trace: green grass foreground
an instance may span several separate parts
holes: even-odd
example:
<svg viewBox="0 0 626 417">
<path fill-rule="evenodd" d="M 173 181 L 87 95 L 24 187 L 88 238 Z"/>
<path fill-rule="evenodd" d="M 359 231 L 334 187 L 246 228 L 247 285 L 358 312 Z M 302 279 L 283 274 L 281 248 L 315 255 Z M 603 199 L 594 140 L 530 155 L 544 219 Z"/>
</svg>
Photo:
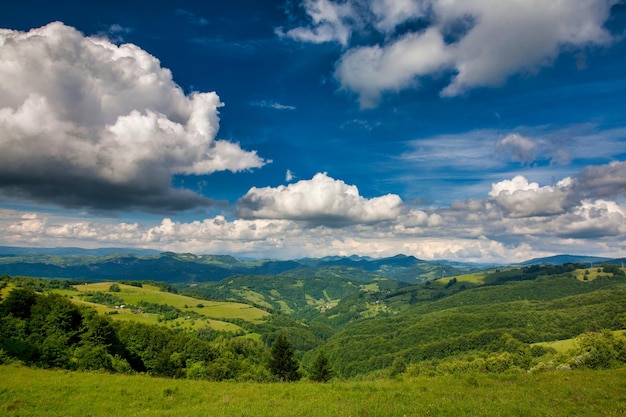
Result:
<svg viewBox="0 0 626 417">
<path fill-rule="evenodd" d="M 288 383 L 247 383 L 174 380 L 135 375 L 116 375 L 37 369 L 14 365 L 0 366 L 0 416 L 63 416 L 67 417 L 166 416 L 374 416 L 619 416 L 626 415 L 626 368 L 601 371 L 557 371 L 532 374 L 470 375 L 425 377 L 397 380 L 381 379 L 370 381 L 337 381 L 326 384 L 308 382 Z"/>
</svg>

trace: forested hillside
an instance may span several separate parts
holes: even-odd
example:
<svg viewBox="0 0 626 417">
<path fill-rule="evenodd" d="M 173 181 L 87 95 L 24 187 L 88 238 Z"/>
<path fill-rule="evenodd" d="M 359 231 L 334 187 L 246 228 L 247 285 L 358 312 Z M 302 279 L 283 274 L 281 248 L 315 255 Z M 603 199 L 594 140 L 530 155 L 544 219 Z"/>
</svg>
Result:
<svg viewBox="0 0 626 417">
<path fill-rule="evenodd" d="M 592 280 L 577 279 L 574 265 L 563 267 L 530 267 L 484 275 L 484 285 L 465 290 L 468 283 L 452 280 L 404 288 L 396 292 L 360 293 L 359 298 L 343 307 L 340 302 L 337 315 L 348 315 L 363 308 L 363 300 L 375 300 L 377 306 L 383 304 L 388 312 L 368 320 L 358 320 L 336 332 L 324 347 L 337 370 L 348 377 L 390 367 L 395 363 L 399 366 L 449 358 L 471 361 L 494 352 L 506 351 L 511 346 L 521 355 L 515 365 L 527 367 L 532 363 L 531 357 L 548 353 L 537 350 L 533 352 L 530 346 L 536 342 L 573 338 L 590 330 L 626 328 L 626 278 L 622 269 L 607 266 L 604 273 Z M 332 314 L 318 316 L 316 321 L 332 324 L 338 317 Z M 401 306 L 403 311 L 393 310 L 393 306 Z"/>
<path fill-rule="evenodd" d="M 352 378 L 367 375 L 391 376 L 399 374 L 529 371 L 555 367 L 560 369 L 613 367 L 626 362 L 626 342 L 622 330 L 626 328 L 626 275 L 621 267 L 608 264 L 588 269 L 583 263 L 500 268 L 437 279 L 414 285 L 343 265 L 310 266 L 276 274 L 234 276 L 215 283 L 188 283 L 177 285 L 137 280 L 90 284 L 84 282 L 3 276 L 0 280 L 2 299 L 0 303 L 0 356 L 3 361 L 18 360 L 31 365 L 72 369 L 102 369 L 118 372 L 138 372 L 180 378 L 228 379 L 266 381 L 276 377 L 270 370 L 271 347 L 285 336 L 303 375 L 315 375 L 311 370 L 321 359 L 337 377 Z M 209 314 L 212 307 L 235 300 L 261 316 L 227 316 L 226 312 Z M 571 339 L 570 350 L 554 351 L 552 341 Z M 124 302 L 128 310 L 141 310 L 141 315 L 114 309 Z M 150 315 L 156 319 L 149 324 L 145 319 Z M 220 321 L 234 327 L 220 327 Z"/>
</svg>

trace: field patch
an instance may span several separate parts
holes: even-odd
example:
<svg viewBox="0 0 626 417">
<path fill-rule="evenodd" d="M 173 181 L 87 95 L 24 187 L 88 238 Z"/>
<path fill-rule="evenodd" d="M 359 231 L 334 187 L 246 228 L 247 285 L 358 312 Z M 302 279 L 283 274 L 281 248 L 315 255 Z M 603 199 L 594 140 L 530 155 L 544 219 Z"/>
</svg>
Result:
<svg viewBox="0 0 626 417">
<path fill-rule="evenodd" d="M 479 272 L 477 273 L 472 273 L 453 276 L 442 278 L 437 279 L 436 282 L 444 284 L 448 284 L 451 280 L 455 279 L 457 282 L 461 283 L 465 282 L 477 285 L 481 285 L 485 283 L 484 281 L 486 274 L 485 272 Z"/>
<path fill-rule="evenodd" d="M 576 346 L 576 338 L 567 339 L 552 341 L 532 343 L 536 345 L 554 349 L 560 353 L 565 353 L 575 348 Z M 626 335 L 626 330 L 617 330 L 612 333 L 618 335 Z"/>
<path fill-rule="evenodd" d="M 141 287 L 111 282 L 84 284 L 72 286 L 74 290 L 54 290 L 54 292 L 67 296 L 75 303 L 91 307 L 115 320 L 132 321 L 151 325 L 159 324 L 170 328 L 199 329 L 209 327 L 218 331 L 236 332 L 243 331 L 241 327 L 226 320 L 239 319 L 251 322 L 257 322 L 270 313 L 246 304 L 233 302 L 209 301 L 162 291 L 156 286 L 145 284 Z M 165 320 L 162 313 L 146 311 L 141 306 L 141 302 L 173 307 L 181 312 L 177 317 Z M 100 293 L 113 296 L 122 301 L 111 305 L 106 305 L 86 300 L 82 297 L 90 293 Z M 112 284 L 116 284 L 120 289 L 115 292 L 109 291 Z"/>
</svg>

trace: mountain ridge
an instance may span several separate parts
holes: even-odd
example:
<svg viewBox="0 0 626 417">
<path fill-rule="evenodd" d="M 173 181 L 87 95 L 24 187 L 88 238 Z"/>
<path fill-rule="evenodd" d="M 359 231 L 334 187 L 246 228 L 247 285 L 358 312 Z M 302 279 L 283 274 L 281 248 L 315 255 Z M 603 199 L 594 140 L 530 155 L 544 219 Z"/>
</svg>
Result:
<svg viewBox="0 0 626 417">
<path fill-rule="evenodd" d="M 375 258 L 356 255 L 286 260 L 265 259 L 257 260 L 243 260 L 231 255 L 198 255 L 191 253 L 159 252 L 154 251 L 117 248 L 84 249 L 80 248 L 35 248 L 0 246 L 0 274 L 93 280 L 97 281 L 129 279 L 164 281 L 170 283 L 219 281 L 231 276 L 244 275 L 266 275 L 287 273 L 303 267 L 327 271 L 332 274 L 332 267 L 343 270 L 342 275 L 351 270 L 374 274 L 386 278 L 413 284 L 453 275 L 475 272 L 496 266 L 524 266 L 546 264 L 556 265 L 570 263 L 596 264 L 601 263 L 621 263 L 618 259 L 576 255 L 557 255 L 549 257 L 532 259 L 521 263 L 502 265 L 455 262 L 442 260 L 430 261 L 419 259 L 411 255 L 399 254 L 391 257 Z"/>
</svg>

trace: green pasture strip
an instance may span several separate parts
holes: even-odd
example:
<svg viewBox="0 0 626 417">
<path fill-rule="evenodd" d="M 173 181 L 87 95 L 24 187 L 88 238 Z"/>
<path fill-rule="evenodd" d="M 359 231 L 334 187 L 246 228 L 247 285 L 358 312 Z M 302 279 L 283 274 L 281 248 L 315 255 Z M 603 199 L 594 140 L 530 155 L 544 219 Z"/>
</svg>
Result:
<svg viewBox="0 0 626 417">
<path fill-rule="evenodd" d="M 130 321 L 153 325 L 162 325 L 174 328 L 181 328 L 198 330 L 207 326 L 218 331 L 236 332 L 242 330 L 241 327 L 235 324 L 219 320 L 206 318 L 204 319 L 180 318 L 173 320 L 164 321 L 159 321 L 159 314 L 145 313 L 138 314 L 127 308 L 121 309 L 110 308 L 103 305 L 82 300 L 76 296 L 76 291 L 62 290 L 54 290 L 54 292 L 70 296 L 73 302 L 77 304 L 84 305 L 94 308 L 100 314 L 107 314 L 112 320 Z M 117 314 L 109 314 L 113 312 Z"/>
<path fill-rule="evenodd" d="M 546 342 L 540 342 L 532 344 L 536 345 L 554 349 L 560 353 L 565 353 L 569 351 L 575 347 L 575 339 L 565 339 L 563 340 L 552 341 Z"/>
<path fill-rule="evenodd" d="M 576 346 L 575 337 L 570 339 L 566 339 L 553 341 L 541 342 L 534 343 L 533 345 L 537 345 L 545 347 L 554 349 L 560 353 L 565 353 L 572 349 Z M 616 330 L 612 332 L 616 335 L 626 335 L 626 330 Z"/>
<path fill-rule="evenodd" d="M 292 314 L 293 313 L 293 309 L 290 308 L 286 301 L 282 300 L 277 300 L 277 302 L 279 305 L 281 309 L 281 311 L 283 311 L 288 314 Z"/>
<path fill-rule="evenodd" d="M 592 281 L 600 277 L 612 277 L 613 275 L 609 273 L 602 272 L 602 267 L 598 268 L 594 267 L 592 268 L 582 269 L 578 269 L 573 272 L 576 278 L 580 281 Z"/>
<path fill-rule="evenodd" d="M 49 416 L 78 417 L 115 417 L 128 416 L 191 417 L 200 416 L 277 417 L 310 416 L 314 417 L 371 416 L 388 417 L 395 416 L 538 416 L 618 416 L 626 413 L 626 368 L 603 371 L 556 371 L 531 374 L 476 375 L 425 377 L 412 379 L 335 382 L 320 384 L 303 381 L 295 383 L 264 383 L 211 382 L 163 379 L 136 375 L 116 375 L 35 369 L 12 365 L 0 366 L 0 415 L 11 417 Z"/>
<path fill-rule="evenodd" d="M 484 279 L 486 274 L 481 272 L 482 273 L 475 273 L 465 274 L 449 277 L 438 279 L 437 282 L 446 284 L 455 277 L 458 282 L 466 282 L 476 284 L 484 284 Z"/>
<path fill-rule="evenodd" d="M 264 295 L 254 291 L 246 287 L 242 287 L 242 289 L 233 289 L 232 292 L 237 295 L 257 305 L 263 306 L 268 308 L 272 308 L 272 305 L 266 301 Z"/>
<path fill-rule="evenodd" d="M 219 318 L 232 319 L 236 318 L 254 322 L 260 320 L 269 314 L 264 311 L 246 304 L 233 302 L 222 302 L 201 300 L 191 297 L 160 291 L 157 287 L 149 285 L 138 287 L 122 284 L 118 284 L 121 290 L 113 294 L 122 299 L 128 304 L 136 305 L 141 301 L 159 304 L 166 304 L 184 311 L 193 311 L 202 315 L 208 318 L 221 319 Z M 95 291 L 107 292 L 112 282 L 99 283 L 74 286 L 79 292 Z"/>
<path fill-rule="evenodd" d="M 4 299 L 13 288 L 15 288 L 14 284 L 8 283 L 9 284 L 5 287 L 0 289 L 0 295 L 1 299 Z"/>
</svg>

